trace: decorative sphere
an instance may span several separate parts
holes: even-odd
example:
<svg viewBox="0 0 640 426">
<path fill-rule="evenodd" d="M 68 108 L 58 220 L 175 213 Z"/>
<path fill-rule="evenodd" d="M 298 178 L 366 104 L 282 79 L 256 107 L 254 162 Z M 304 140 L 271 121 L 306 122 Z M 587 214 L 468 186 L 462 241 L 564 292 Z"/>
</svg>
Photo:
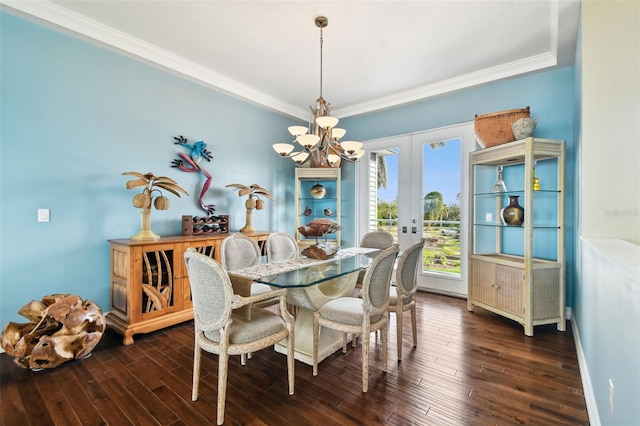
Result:
<svg viewBox="0 0 640 426">
<path fill-rule="evenodd" d="M 311 188 L 310 192 L 313 198 L 319 199 L 323 198 L 326 194 L 326 188 L 320 184 L 318 183 Z"/>
</svg>

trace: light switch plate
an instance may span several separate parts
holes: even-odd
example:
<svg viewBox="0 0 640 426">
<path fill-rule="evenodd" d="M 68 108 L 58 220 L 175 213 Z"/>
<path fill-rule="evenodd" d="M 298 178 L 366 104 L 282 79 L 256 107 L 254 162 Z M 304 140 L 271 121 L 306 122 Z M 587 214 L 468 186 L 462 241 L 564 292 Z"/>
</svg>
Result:
<svg viewBox="0 0 640 426">
<path fill-rule="evenodd" d="M 38 222 L 49 222 L 50 218 L 50 210 L 48 209 L 38 209 Z"/>
<path fill-rule="evenodd" d="M 488 222 L 492 222 L 493 218 L 492 220 L 492 213 L 486 213 L 485 217 L 485 221 Z"/>
</svg>

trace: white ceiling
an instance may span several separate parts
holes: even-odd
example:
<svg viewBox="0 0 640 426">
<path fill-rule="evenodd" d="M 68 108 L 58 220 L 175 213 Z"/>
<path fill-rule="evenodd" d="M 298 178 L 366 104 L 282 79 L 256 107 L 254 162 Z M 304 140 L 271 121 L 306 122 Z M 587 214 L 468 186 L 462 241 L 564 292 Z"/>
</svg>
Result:
<svg viewBox="0 0 640 426">
<path fill-rule="evenodd" d="M 580 6 L 580 0 L 522 0 L 324 1 L 218 1 L 164 0 L 158 1 L 46 0 L 0 0 L 3 9 L 54 27 L 184 75 L 196 81 L 285 114 L 307 120 L 310 115 L 309 107 L 320 94 L 320 31 L 314 22 L 316 16 L 325 15 L 330 22 L 324 30 L 323 65 L 323 96 L 333 107 L 333 116 L 345 117 L 386 108 L 493 81 L 545 69 L 572 65 L 574 57 Z"/>
</svg>

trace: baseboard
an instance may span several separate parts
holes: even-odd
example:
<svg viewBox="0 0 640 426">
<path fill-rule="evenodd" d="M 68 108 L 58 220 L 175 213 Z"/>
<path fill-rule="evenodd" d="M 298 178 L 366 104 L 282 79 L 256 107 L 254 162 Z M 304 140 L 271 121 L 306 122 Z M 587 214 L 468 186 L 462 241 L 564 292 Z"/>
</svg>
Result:
<svg viewBox="0 0 640 426">
<path fill-rule="evenodd" d="M 417 291 L 428 293 L 431 293 L 440 295 L 453 297 L 458 298 L 467 299 L 467 294 L 463 294 L 451 292 L 449 292 L 442 290 L 437 290 L 429 288 L 419 287 L 417 287 Z"/>
<path fill-rule="evenodd" d="M 571 320 L 571 328 L 572 328 L 578 361 L 580 374 L 582 380 L 583 388 L 589 421 L 591 426 L 601 426 L 598 410 L 592 384 L 589 373 L 588 368 L 582 347 L 579 335 L 578 327 L 575 321 Z"/>
</svg>

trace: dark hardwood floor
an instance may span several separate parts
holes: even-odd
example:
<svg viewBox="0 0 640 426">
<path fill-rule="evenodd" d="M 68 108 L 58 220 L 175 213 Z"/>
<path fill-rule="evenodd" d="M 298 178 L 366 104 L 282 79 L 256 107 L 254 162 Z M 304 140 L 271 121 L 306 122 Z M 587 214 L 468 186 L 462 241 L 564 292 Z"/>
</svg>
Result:
<svg viewBox="0 0 640 426">
<path fill-rule="evenodd" d="M 589 424 L 571 329 L 560 333 L 552 326 L 537 326 L 534 337 L 526 337 L 520 325 L 478 308 L 472 314 L 466 310 L 466 301 L 433 294 L 420 293 L 418 299 L 419 344 L 416 350 L 411 347 L 410 316 L 405 312 L 403 358 L 401 364 L 396 362 L 395 318 L 391 315 L 388 373 L 382 373 L 379 340 L 372 337 L 369 393 L 361 393 L 361 347 L 350 348 L 347 354 L 338 352 L 320 364 L 318 376 L 313 377 L 310 366 L 296 362 L 295 395 L 287 393 L 285 357 L 272 350 L 257 351 L 246 366 L 240 366 L 239 357 L 232 357 L 229 367 L 226 419 L 227 425 L 464 425 L 582 425 Z M 155 333 L 135 336 L 134 345 L 123 346 L 119 335 L 108 331 L 89 359 L 70 362 L 52 370 L 37 372 L 22 369 L 6 354 L 0 355 L 0 397 L 2 425 L 195 425 L 216 424 L 217 356 L 205 355 L 199 401 L 191 402 L 191 379 L 193 348 L 193 323 L 188 322 Z"/>
</svg>

